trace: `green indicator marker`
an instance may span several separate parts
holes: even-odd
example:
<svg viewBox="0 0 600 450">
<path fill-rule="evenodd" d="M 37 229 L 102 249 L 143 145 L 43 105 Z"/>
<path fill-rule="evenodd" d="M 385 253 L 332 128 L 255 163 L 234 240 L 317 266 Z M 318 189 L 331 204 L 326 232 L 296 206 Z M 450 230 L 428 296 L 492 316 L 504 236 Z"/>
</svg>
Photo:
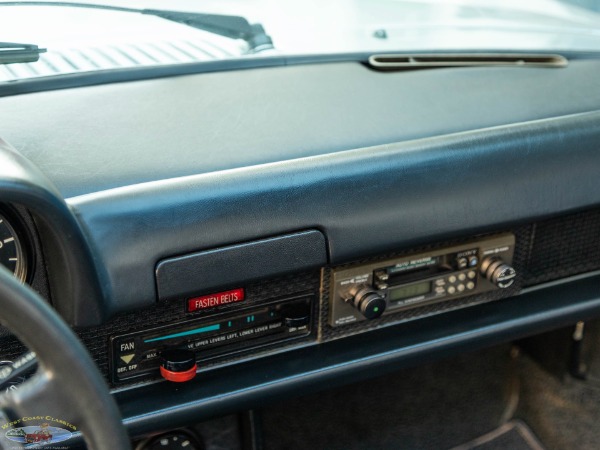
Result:
<svg viewBox="0 0 600 450">
<path fill-rule="evenodd" d="M 378 312 L 379 311 L 379 307 L 375 307 L 373 310 L 374 312 Z"/>
</svg>

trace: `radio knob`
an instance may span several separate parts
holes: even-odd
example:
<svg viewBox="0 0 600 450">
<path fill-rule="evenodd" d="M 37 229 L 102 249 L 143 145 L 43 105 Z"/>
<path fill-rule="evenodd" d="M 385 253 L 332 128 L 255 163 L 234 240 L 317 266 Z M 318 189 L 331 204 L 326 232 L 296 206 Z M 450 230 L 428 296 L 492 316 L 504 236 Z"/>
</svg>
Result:
<svg viewBox="0 0 600 450">
<path fill-rule="evenodd" d="M 482 261 L 480 269 L 482 275 L 496 286 L 503 289 L 511 286 L 514 282 L 516 277 L 516 270 L 497 256 L 488 256 Z"/>
<path fill-rule="evenodd" d="M 369 287 L 363 286 L 359 286 L 351 290 L 345 300 L 345 301 L 353 306 L 357 309 L 369 320 L 377 318 L 381 316 L 385 310 L 386 306 L 385 298 L 381 296 L 378 292 Z"/>
</svg>

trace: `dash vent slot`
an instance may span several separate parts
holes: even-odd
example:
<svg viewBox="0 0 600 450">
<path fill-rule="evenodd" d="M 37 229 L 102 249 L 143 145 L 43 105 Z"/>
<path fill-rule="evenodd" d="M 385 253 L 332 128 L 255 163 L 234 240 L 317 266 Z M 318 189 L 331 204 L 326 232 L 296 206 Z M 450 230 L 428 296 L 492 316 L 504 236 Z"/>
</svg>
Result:
<svg viewBox="0 0 600 450">
<path fill-rule="evenodd" d="M 429 54 L 390 54 L 374 55 L 369 58 L 369 65 L 376 70 L 385 71 L 391 71 L 417 69 L 451 67 L 503 66 L 518 67 L 539 67 L 558 68 L 567 66 L 568 61 L 565 57 L 555 54 L 496 53 L 431 53 Z"/>
</svg>

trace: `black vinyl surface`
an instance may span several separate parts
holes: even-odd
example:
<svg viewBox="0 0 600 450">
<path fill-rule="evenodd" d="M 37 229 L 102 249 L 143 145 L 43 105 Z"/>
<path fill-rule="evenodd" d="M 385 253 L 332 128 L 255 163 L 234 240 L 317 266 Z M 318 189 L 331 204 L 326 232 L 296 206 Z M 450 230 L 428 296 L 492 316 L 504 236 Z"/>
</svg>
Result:
<svg viewBox="0 0 600 450">
<path fill-rule="evenodd" d="M 253 281 L 272 278 L 278 275 L 302 272 L 313 269 L 317 269 L 327 264 L 327 254 L 325 238 L 321 232 L 313 230 L 303 232 L 211 250 L 163 260 L 157 264 L 156 275 L 157 291 L 159 300 L 180 299 L 187 295 L 204 292 L 221 287 L 241 286 Z"/>
<path fill-rule="evenodd" d="M 465 68 L 383 73 L 371 71 L 357 61 L 210 73 L 38 93 L 0 98 L 2 133 L 28 161 L 27 175 L 36 187 L 44 180 L 57 203 L 70 196 L 63 220 L 79 221 L 70 235 L 73 246 L 67 253 L 48 244 L 53 254 L 49 261 L 70 261 L 78 252 L 92 261 L 56 273 L 76 280 L 93 277 L 85 303 L 65 300 L 61 312 L 74 325 L 100 324 L 104 316 L 153 305 L 157 300 L 155 265 L 165 259 L 316 228 L 326 237 L 328 262 L 338 264 L 412 246 L 480 233 L 600 204 L 598 177 L 600 127 L 599 60 L 582 58 L 571 61 L 565 69 L 515 68 Z"/>
<path fill-rule="evenodd" d="M 358 62 L 299 65 L 183 76 L 0 98 L 0 117 L 2 136 L 40 167 L 67 197 L 143 182 L 224 170 L 479 129 L 592 111 L 600 109 L 600 60 L 574 60 L 564 69 L 527 68 L 462 68 L 383 73 L 372 71 Z"/>
<path fill-rule="evenodd" d="M 330 264 L 338 264 L 403 248 L 477 234 L 502 227 L 600 205 L 600 189 L 596 189 L 600 134 L 600 113 L 590 113 L 358 150 L 132 186 L 70 199 L 69 204 L 82 223 L 88 240 L 106 273 L 109 302 L 104 300 L 109 313 L 152 305 L 156 300 L 154 272 L 157 261 L 168 257 L 276 236 L 304 229 L 318 229 L 326 236 Z"/>
</svg>

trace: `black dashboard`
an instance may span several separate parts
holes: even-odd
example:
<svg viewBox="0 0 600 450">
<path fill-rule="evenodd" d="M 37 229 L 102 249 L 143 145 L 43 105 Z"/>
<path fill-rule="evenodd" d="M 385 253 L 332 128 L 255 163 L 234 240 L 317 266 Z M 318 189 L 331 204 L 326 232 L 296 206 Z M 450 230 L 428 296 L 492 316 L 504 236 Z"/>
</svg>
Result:
<svg viewBox="0 0 600 450">
<path fill-rule="evenodd" d="M 600 61 L 592 55 L 571 54 L 567 68 L 454 68 L 380 73 L 368 68 L 360 56 L 354 61 L 291 61 L 285 66 L 175 76 L 16 94 L 11 86 L 0 99 L 0 135 L 8 143 L 0 145 L 0 218 L 7 218 L 29 257 L 27 279 L 75 329 L 111 386 L 131 434 L 137 435 L 255 406 L 269 400 L 357 380 L 433 358 L 529 335 L 599 315 L 600 225 Z M 162 381 L 154 359 L 167 350 L 154 344 L 168 341 L 195 351 L 194 379 L 181 384 Z M 492 252 L 509 252 L 516 278 L 498 290 L 481 265 Z M 12 359 L 24 351 L 18 341 L 4 333 L 1 359 Z M 331 312 L 342 303 L 353 303 L 369 321 Z M 345 290 L 339 274 L 349 270 L 353 286 L 375 286 L 368 294 Z M 410 288 L 394 292 L 387 277 L 401 278 Z M 392 294 L 396 303 L 414 299 L 396 310 L 389 308 Z M 469 268 L 460 261 L 474 261 L 472 279 Z"/>
</svg>

